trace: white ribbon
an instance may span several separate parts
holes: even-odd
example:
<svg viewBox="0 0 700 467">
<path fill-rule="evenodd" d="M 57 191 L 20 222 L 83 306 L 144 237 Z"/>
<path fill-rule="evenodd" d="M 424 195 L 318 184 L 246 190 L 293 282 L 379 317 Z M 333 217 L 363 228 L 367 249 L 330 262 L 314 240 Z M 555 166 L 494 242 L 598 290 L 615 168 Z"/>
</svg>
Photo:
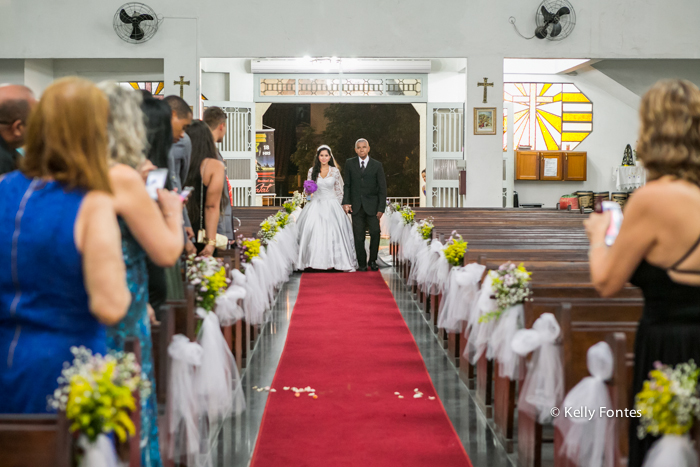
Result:
<svg viewBox="0 0 700 467">
<path fill-rule="evenodd" d="M 421 236 L 420 242 L 416 244 L 415 251 L 414 260 L 411 264 L 411 268 L 409 274 L 408 285 L 417 285 L 424 289 L 424 279 L 426 276 L 427 272 L 426 272 L 430 264 L 430 242 L 427 240 L 423 240 Z M 423 279 L 421 282 L 421 275 Z"/>
<path fill-rule="evenodd" d="M 472 263 L 462 267 L 453 267 L 449 274 L 447 284 L 444 290 L 438 316 L 438 327 L 445 329 L 450 332 L 456 333 L 460 333 L 464 330 L 466 321 L 468 323 L 469 316 L 478 295 L 479 287 L 479 282 L 486 267 L 476 263 Z"/>
<path fill-rule="evenodd" d="M 493 320 L 480 324 L 479 319 L 485 314 L 496 310 L 498 307 L 496 300 L 491 298 L 494 293 L 492 286 L 492 277 L 487 274 L 483 282 L 476 301 L 476 305 L 470 313 L 468 325 L 470 331 L 468 344 L 465 350 L 465 356 L 469 358 L 470 362 L 474 365 L 488 348 L 488 344 L 496 324 Z M 492 355 L 487 354 L 487 358 L 491 359 Z"/>
<path fill-rule="evenodd" d="M 511 307 L 504 311 L 496 323 L 489 343 L 493 357 L 499 362 L 499 376 L 515 380 L 519 378 L 521 369 L 519 364 L 520 356 L 515 353 L 511 347 L 511 343 L 517 331 L 521 329 L 523 325 L 524 315 L 524 308 L 522 304 L 518 304 Z"/>
<path fill-rule="evenodd" d="M 444 253 L 443 246 L 438 240 L 434 239 L 431 243 L 430 247 L 431 253 L 430 260 L 430 264 L 427 275 L 425 279 L 426 289 L 431 295 L 435 295 L 442 293 L 447 281 L 451 267 L 446 258 Z"/>
<path fill-rule="evenodd" d="M 588 349 L 587 356 L 587 366 L 591 376 L 583 378 L 567 395 L 564 400 L 562 409 L 571 409 L 571 413 L 556 419 L 555 425 L 563 434 L 564 443 L 561 450 L 580 467 L 612 467 L 614 463 L 614 417 L 607 417 L 605 413 L 601 413 L 602 408 L 610 409 L 612 405 L 605 381 L 611 378 L 613 371 L 613 354 L 607 342 L 599 342 Z M 679 465 L 672 463 L 668 463 L 666 458 L 664 465 Z"/>
<path fill-rule="evenodd" d="M 512 350 L 519 355 L 525 356 L 531 352 L 535 352 L 528 365 L 527 374 L 522 388 L 521 388 L 518 405 L 519 409 L 537 418 L 540 424 L 548 424 L 551 420 L 551 408 L 561 406 L 564 391 L 563 372 L 560 350 L 556 343 L 560 333 L 560 327 L 552 313 L 543 313 L 534 323 L 532 329 L 527 329 L 516 331 L 511 343 Z"/>
<path fill-rule="evenodd" d="M 398 243 L 400 242 L 404 227 L 402 215 L 398 212 L 391 213 L 390 224 L 390 238 L 392 243 Z"/>
<path fill-rule="evenodd" d="M 647 453 L 643 463 L 643 467 L 666 467 L 670 466 L 679 467 L 698 467 L 698 457 L 691 440 L 688 435 L 664 435 L 652 445 L 651 449 Z"/>
<path fill-rule="evenodd" d="M 199 453 L 200 435 L 198 427 L 198 398 L 195 388 L 195 381 L 196 369 L 202 364 L 203 349 L 198 343 L 190 341 L 186 336 L 179 334 L 174 336 L 172 341 L 168 348 L 168 353 L 172 359 L 168 407 L 170 411 L 170 444 L 168 448 L 169 459 L 180 459 L 183 455 L 191 459 Z"/>
<path fill-rule="evenodd" d="M 78 441 L 78 445 L 83 451 L 83 456 L 78 467 L 115 467 L 119 466 L 113 442 L 105 435 L 100 433 L 95 441 L 91 443 L 85 435 L 81 435 Z"/>
<path fill-rule="evenodd" d="M 216 313 L 222 326 L 230 326 L 234 324 L 245 317 L 245 313 L 241 305 L 247 294 L 245 287 L 246 281 L 246 277 L 238 270 L 231 271 L 232 283 L 223 294 L 216 298 Z"/>
<path fill-rule="evenodd" d="M 197 375 L 197 391 L 201 405 L 201 412 L 208 414 L 209 424 L 213 424 L 219 417 L 224 418 L 231 412 L 235 403 L 237 411 L 241 411 L 246 407 L 240 385 L 240 377 L 232 354 L 222 334 L 218 318 L 215 313 L 207 313 L 203 308 L 198 308 L 197 313 L 203 320 L 198 337 L 198 341 L 202 348 L 203 352 L 202 362 Z"/>
</svg>

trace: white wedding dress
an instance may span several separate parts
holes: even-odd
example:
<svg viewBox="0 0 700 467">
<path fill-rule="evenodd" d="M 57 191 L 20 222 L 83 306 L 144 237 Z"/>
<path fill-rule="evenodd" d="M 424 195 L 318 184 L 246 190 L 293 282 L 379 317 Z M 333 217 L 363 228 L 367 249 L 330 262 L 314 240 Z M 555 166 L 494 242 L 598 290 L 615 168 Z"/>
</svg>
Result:
<svg viewBox="0 0 700 467">
<path fill-rule="evenodd" d="M 325 179 L 319 175 L 317 182 L 318 189 L 313 195 L 311 201 L 307 202 L 297 220 L 299 247 L 299 253 L 295 269 L 302 270 L 308 268 L 319 270 L 325 270 L 332 269 L 352 272 L 358 268 L 351 222 L 341 205 L 343 197 L 343 184 L 340 172 L 336 167 L 331 167 Z M 312 168 L 307 175 L 311 179 Z"/>
</svg>

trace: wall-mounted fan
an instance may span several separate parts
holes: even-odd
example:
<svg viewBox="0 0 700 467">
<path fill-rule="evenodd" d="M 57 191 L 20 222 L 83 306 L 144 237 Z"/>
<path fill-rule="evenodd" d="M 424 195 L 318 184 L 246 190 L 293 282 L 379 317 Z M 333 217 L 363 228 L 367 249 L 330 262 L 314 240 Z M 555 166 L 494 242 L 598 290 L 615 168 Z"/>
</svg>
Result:
<svg viewBox="0 0 700 467">
<path fill-rule="evenodd" d="M 127 42 L 136 44 L 145 42 L 152 38 L 158 30 L 159 20 L 154 10 L 150 7 L 142 3 L 133 2 L 122 5 L 116 12 L 113 21 L 114 30 L 121 39 Z"/>
<path fill-rule="evenodd" d="M 561 40 L 569 36 L 573 30 L 576 23 L 576 18 L 574 8 L 568 0 L 543 0 L 540 4 L 536 11 L 536 28 L 533 36 L 527 37 L 521 34 L 515 25 L 515 18 L 510 16 L 510 21 L 514 26 L 519 35 L 527 39 L 531 39 L 535 37 L 555 41 Z"/>
</svg>

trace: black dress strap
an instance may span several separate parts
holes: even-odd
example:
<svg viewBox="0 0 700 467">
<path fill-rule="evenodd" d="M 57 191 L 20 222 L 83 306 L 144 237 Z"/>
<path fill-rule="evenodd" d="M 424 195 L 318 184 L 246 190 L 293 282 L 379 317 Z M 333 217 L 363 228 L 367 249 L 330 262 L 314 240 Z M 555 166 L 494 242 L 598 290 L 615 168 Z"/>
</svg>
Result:
<svg viewBox="0 0 700 467">
<path fill-rule="evenodd" d="M 695 250 L 700 244 L 700 236 L 698 238 L 688 251 L 676 262 L 672 266 L 668 268 L 668 270 L 680 273 L 695 274 L 700 274 L 700 271 L 696 270 L 680 270 L 676 268 L 685 261 Z"/>
</svg>

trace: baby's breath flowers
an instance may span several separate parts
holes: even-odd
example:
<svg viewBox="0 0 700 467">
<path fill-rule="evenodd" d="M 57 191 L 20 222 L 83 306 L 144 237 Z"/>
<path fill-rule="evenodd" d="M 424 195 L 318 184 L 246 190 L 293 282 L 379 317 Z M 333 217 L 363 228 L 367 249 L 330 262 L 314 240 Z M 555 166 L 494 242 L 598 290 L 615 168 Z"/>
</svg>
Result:
<svg viewBox="0 0 700 467">
<path fill-rule="evenodd" d="M 120 441 L 124 442 L 128 436 L 136 432 L 129 414 L 137 408 L 133 393 L 138 390 L 141 398 L 145 399 L 150 395 L 151 387 L 150 383 L 138 364 L 133 353 L 116 352 L 103 356 L 97 354 L 93 355 L 91 351 L 82 346 L 69 349 L 74 356 L 72 364 L 64 363 L 64 368 L 58 380 L 59 387 L 48 399 L 48 404 L 51 409 L 65 411 L 67 419 L 71 422 L 70 431 L 80 433 L 86 436 L 90 442 L 95 442 L 99 435 L 114 432 Z"/>
<path fill-rule="evenodd" d="M 263 244 L 267 244 L 271 240 L 273 239 L 279 230 L 278 222 L 275 216 L 273 215 L 264 220 L 260 225 L 261 229 L 258 233 L 258 237 L 261 239 Z"/>
<path fill-rule="evenodd" d="M 237 241 L 240 252 L 241 258 L 241 263 L 250 263 L 254 257 L 259 256 L 261 245 L 260 239 L 250 238 L 245 238 L 239 235 Z"/>
<path fill-rule="evenodd" d="M 508 262 L 501 265 L 497 271 L 489 271 L 489 275 L 492 281 L 492 286 L 498 306 L 498 309 L 484 314 L 480 317 L 479 322 L 488 322 L 492 320 L 500 318 L 504 311 L 513 306 L 525 302 L 531 293 L 531 290 L 527 288 L 527 284 L 530 280 L 531 273 L 526 270 L 522 263 L 516 267 L 512 262 Z"/>
<path fill-rule="evenodd" d="M 419 231 L 423 239 L 423 240 L 427 240 L 431 239 L 432 233 L 434 226 L 432 216 L 423 220 L 419 224 Z"/>
<path fill-rule="evenodd" d="M 400 211 L 400 213 L 403 219 L 404 225 L 412 225 L 414 222 L 415 214 L 413 210 L 408 206 L 404 206 Z"/>
</svg>

